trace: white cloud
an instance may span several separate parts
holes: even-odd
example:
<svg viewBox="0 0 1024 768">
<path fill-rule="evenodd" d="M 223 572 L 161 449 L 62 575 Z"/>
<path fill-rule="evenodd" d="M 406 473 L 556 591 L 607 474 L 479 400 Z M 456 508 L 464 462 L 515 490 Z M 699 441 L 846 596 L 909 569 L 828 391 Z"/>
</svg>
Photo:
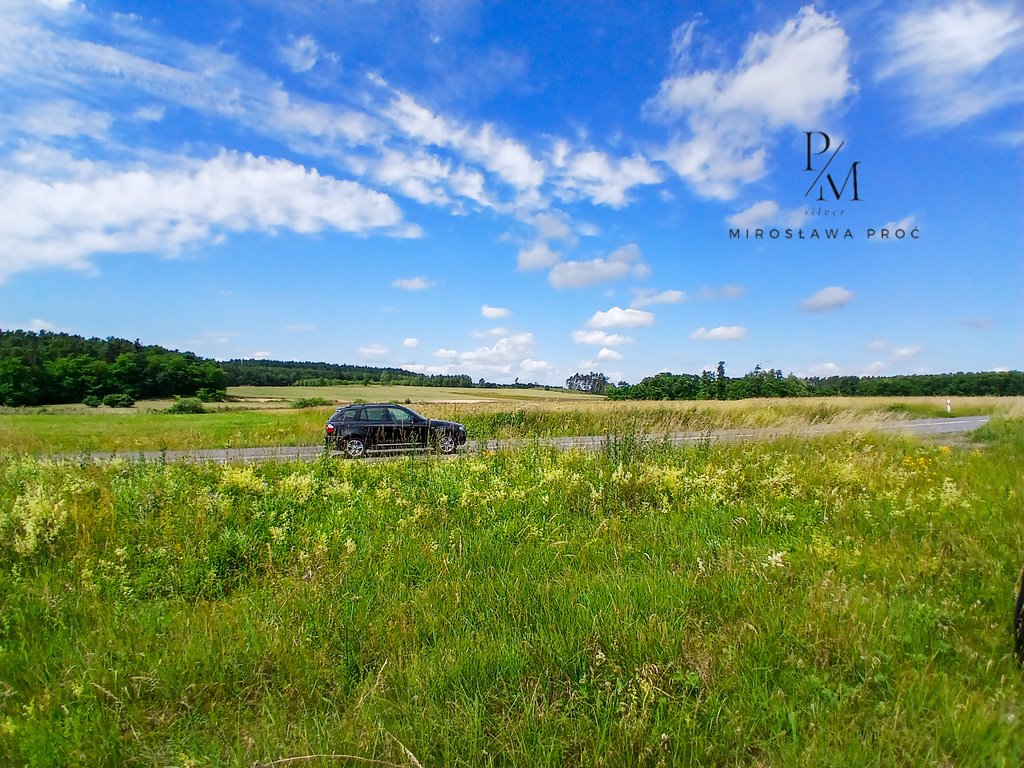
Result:
<svg viewBox="0 0 1024 768">
<path fill-rule="evenodd" d="M 317 63 L 321 53 L 319 45 L 311 35 L 304 35 L 299 37 L 290 36 L 288 44 L 281 47 L 279 51 L 282 61 L 295 73 L 310 71 Z"/>
<path fill-rule="evenodd" d="M 800 303 L 800 310 L 806 312 L 823 312 L 842 307 L 849 303 L 854 296 L 853 292 L 838 286 L 830 286 L 821 289 Z"/>
<path fill-rule="evenodd" d="M 776 202 L 768 200 L 756 203 L 744 210 L 728 217 L 726 222 L 733 227 L 748 228 L 771 223 L 777 223 L 780 209 Z"/>
<path fill-rule="evenodd" d="M 620 208 L 628 203 L 627 192 L 635 186 L 657 184 L 662 180 L 659 171 L 644 158 L 638 155 L 617 160 L 610 159 L 605 153 L 594 151 L 584 151 L 570 156 L 565 163 L 562 175 L 556 182 L 566 199 L 572 200 L 582 197 L 588 198 L 595 204 Z"/>
<path fill-rule="evenodd" d="M 1021 56 L 1024 51 L 1024 16 L 1019 5 L 1012 2 L 990 3 L 969 0 L 940 7 L 927 6 L 909 11 L 890 24 L 885 47 L 891 58 L 878 70 L 879 79 L 895 79 L 912 104 L 916 121 L 925 128 L 956 125 L 1008 105 L 1024 103 L 1024 79 L 1020 77 Z"/>
<path fill-rule="evenodd" d="M 442 348 L 437 349 L 431 356 L 441 359 L 454 359 L 459 356 L 457 350 Z"/>
<path fill-rule="evenodd" d="M 875 361 L 865 368 L 865 375 L 874 375 L 886 369 L 888 365 L 882 361 Z"/>
<path fill-rule="evenodd" d="M 387 355 L 390 351 L 388 347 L 378 344 L 371 344 L 369 345 L 359 347 L 357 351 L 361 358 L 368 360 L 371 359 L 378 359 Z"/>
<path fill-rule="evenodd" d="M 690 334 L 690 338 L 696 340 L 711 340 L 720 341 L 737 340 L 745 338 L 747 331 L 746 327 L 738 326 L 719 326 L 708 330 L 703 326 Z"/>
<path fill-rule="evenodd" d="M 137 119 L 146 122 L 158 122 L 162 121 L 166 114 L 166 110 L 164 106 L 159 104 L 152 104 L 137 108 L 132 115 Z"/>
<path fill-rule="evenodd" d="M 474 128 L 436 114 L 402 91 L 392 90 L 392 99 L 385 112 L 395 127 L 404 134 L 425 144 L 452 149 L 479 163 L 506 183 L 519 190 L 526 190 L 540 186 L 545 180 L 544 166 L 532 156 L 527 148 L 515 140 L 499 135 L 493 125 L 487 124 Z M 370 80 L 382 87 L 389 87 L 381 78 L 375 77 Z"/>
<path fill-rule="evenodd" d="M 483 363 L 494 365 L 508 364 L 521 361 L 531 352 L 533 344 L 533 333 L 519 333 L 498 340 L 492 347 L 480 347 L 474 350 L 462 353 L 459 357 L 463 361 Z"/>
<path fill-rule="evenodd" d="M 628 276 L 642 277 L 649 273 L 649 268 L 642 262 L 639 248 L 634 244 L 629 244 L 616 250 L 605 259 L 601 258 L 585 261 L 570 261 L 556 264 L 549 274 L 549 283 L 556 288 L 576 288 L 589 286 L 604 282 L 621 279 Z"/>
<path fill-rule="evenodd" d="M 888 341 L 881 339 L 874 339 L 868 346 L 869 351 L 877 351 L 888 347 L 889 343 Z"/>
<path fill-rule="evenodd" d="M 39 139 L 45 139 L 55 137 L 67 137 L 86 136 L 96 139 L 106 138 L 114 118 L 108 113 L 93 110 L 78 102 L 65 98 L 50 101 L 33 104 L 19 113 L 9 113 L 0 117 L 0 135 L 4 132 L 13 132 Z"/>
<path fill-rule="evenodd" d="M 46 331 L 53 332 L 58 330 L 57 324 L 43 319 L 36 318 L 31 320 L 26 325 L 12 324 L 2 324 L 6 329 L 17 328 L 21 328 L 25 330 L 35 332 Z"/>
<path fill-rule="evenodd" d="M 433 287 L 437 284 L 423 276 L 417 276 L 410 278 L 402 278 L 393 280 L 392 285 L 397 288 L 410 291 L 418 291 L 428 289 Z"/>
<path fill-rule="evenodd" d="M 918 345 L 912 345 L 893 349 L 891 353 L 891 359 L 895 361 L 905 360 L 913 357 L 919 354 L 922 348 Z"/>
<path fill-rule="evenodd" d="M 742 56 L 733 69 L 696 71 L 688 49 L 694 37 L 691 23 L 675 41 L 681 72 L 664 80 L 645 108 L 647 114 L 670 123 L 683 119 L 688 135 L 673 138 L 659 156 L 703 197 L 733 199 L 740 185 L 754 182 L 766 173 L 767 141 L 782 128 L 793 126 L 805 131 L 807 126 L 821 124 L 823 114 L 840 106 L 855 89 L 849 77 L 847 36 L 834 18 L 819 13 L 811 6 L 804 7 L 775 34 L 758 33 L 748 40 Z"/>
<path fill-rule="evenodd" d="M 88 270 L 90 257 L 100 253 L 159 252 L 172 255 L 189 245 L 216 242 L 228 233 L 255 231 L 271 233 L 284 229 L 307 235 L 329 229 L 358 234 L 380 229 L 397 235 L 412 234 L 401 226 L 402 214 L 391 198 L 350 181 L 332 178 L 287 161 L 224 152 L 206 161 L 176 159 L 176 167 L 156 168 L 137 165 L 130 170 L 118 170 L 96 163 L 79 163 L 65 170 L 66 176 L 52 181 L 0 169 L 0 185 L 8 200 L 0 214 L 0 278 L 19 272 L 48 267 Z"/>
<path fill-rule="evenodd" d="M 419 346 L 419 339 L 412 337 L 408 337 L 403 340 L 403 346 L 407 348 L 415 348 Z"/>
<path fill-rule="evenodd" d="M 634 299 L 631 306 L 637 308 L 653 305 L 662 304 L 680 303 L 687 300 L 687 295 L 684 291 L 674 290 L 668 290 L 660 292 L 649 289 L 638 289 L 634 291 Z"/>
<path fill-rule="evenodd" d="M 889 238 L 883 241 L 880 237 L 874 241 L 880 243 L 893 241 L 894 233 L 898 230 L 902 230 L 908 235 L 915 228 L 916 222 L 914 215 L 908 215 L 900 220 L 887 222 L 881 229 L 889 231 Z"/>
<path fill-rule="evenodd" d="M 622 360 L 623 356 L 618 352 L 612 349 L 605 347 L 598 352 L 597 358 L 599 361 Z"/>
<path fill-rule="evenodd" d="M 476 338 L 499 337 L 513 334 L 516 333 L 508 328 L 499 326 L 483 330 L 475 330 L 470 334 Z"/>
<path fill-rule="evenodd" d="M 559 253 L 552 251 L 546 243 L 540 242 L 519 250 L 517 259 L 518 263 L 518 270 L 523 271 L 535 270 L 553 266 L 558 263 L 561 257 Z"/>
<path fill-rule="evenodd" d="M 498 319 L 506 317 L 512 313 L 507 308 L 497 307 L 493 307 L 485 304 L 481 308 L 481 313 L 483 317 L 490 319 Z"/>
<path fill-rule="evenodd" d="M 828 377 L 838 375 L 841 370 L 840 366 L 833 362 L 825 362 L 811 366 L 808 376 Z"/>
<path fill-rule="evenodd" d="M 634 339 L 630 337 L 616 334 L 609 334 L 598 330 L 588 331 L 578 330 L 572 332 L 571 337 L 575 343 L 602 346 L 618 346 L 622 344 L 633 343 Z"/>
<path fill-rule="evenodd" d="M 572 229 L 569 224 L 567 215 L 563 212 L 556 209 L 552 209 L 546 212 L 538 213 L 534 218 L 533 222 L 537 229 L 538 234 L 545 240 L 558 240 L 574 242 L 575 238 Z"/>
<path fill-rule="evenodd" d="M 615 306 L 606 311 L 599 311 L 594 314 L 587 323 L 587 327 L 597 329 L 621 327 L 622 328 L 632 328 L 648 326 L 654 322 L 654 315 L 646 311 L 632 308 L 626 309 Z"/>
</svg>

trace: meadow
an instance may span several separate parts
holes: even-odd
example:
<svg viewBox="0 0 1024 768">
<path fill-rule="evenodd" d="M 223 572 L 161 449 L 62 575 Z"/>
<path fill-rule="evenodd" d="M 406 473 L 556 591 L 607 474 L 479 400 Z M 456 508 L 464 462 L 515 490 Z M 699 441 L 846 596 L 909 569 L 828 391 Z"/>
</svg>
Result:
<svg viewBox="0 0 1024 768">
<path fill-rule="evenodd" d="M 129 461 L 56 461 L 6 452 L 0 459 L 0 764 L 16 766 L 598 766 L 1020 766 L 1024 760 L 1024 675 L 1011 657 L 1010 613 L 1021 562 L 1024 420 L 998 417 L 967 448 L 868 432 L 750 444 L 701 444 L 685 448 L 643 443 L 623 431 L 601 452 L 559 451 L 535 444 L 499 452 L 468 452 L 453 461 L 424 457 L 367 464 L 323 456 L 316 462 L 227 465 Z"/>
<path fill-rule="evenodd" d="M 589 435 L 642 434 L 662 435 L 673 432 L 705 431 L 723 428 L 773 427 L 796 430 L 803 426 L 827 424 L 855 429 L 877 422 L 946 415 L 946 398 L 843 398 L 753 399 L 737 401 L 643 401 L 613 402 L 590 396 L 556 397 L 541 390 L 498 390 L 505 393 L 535 393 L 523 400 L 493 399 L 475 402 L 421 401 L 414 398 L 389 398 L 399 403 L 409 399 L 413 407 L 428 417 L 455 420 L 466 424 L 470 440 L 485 440 Z M 324 423 L 333 411 L 333 406 L 296 409 L 252 400 L 213 406 L 211 414 L 164 414 L 150 403 L 134 409 L 89 408 L 78 406 L 0 409 L 0 451 L 28 454 L 60 454 L 94 452 L 116 452 L 130 456 L 141 451 L 305 445 L 322 445 Z M 1024 415 L 1024 397 L 953 398 L 951 416 L 993 414 L 1007 416 Z M 317 388 L 293 387 L 278 393 L 293 398 L 314 396 Z M 425 398 L 438 394 L 430 387 L 381 388 L 419 391 Z M 378 392 L 367 401 L 388 401 L 387 392 Z"/>
</svg>

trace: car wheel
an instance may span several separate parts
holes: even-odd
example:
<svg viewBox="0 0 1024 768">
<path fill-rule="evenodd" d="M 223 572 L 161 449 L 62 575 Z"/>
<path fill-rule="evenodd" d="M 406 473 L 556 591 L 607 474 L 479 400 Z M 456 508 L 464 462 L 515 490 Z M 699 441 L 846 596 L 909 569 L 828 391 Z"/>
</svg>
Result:
<svg viewBox="0 0 1024 768">
<path fill-rule="evenodd" d="M 440 453 L 447 455 L 452 454 L 456 452 L 457 444 L 454 436 L 448 433 L 444 433 L 439 436 L 437 440 L 437 446 Z"/>
<path fill-rule="evenodd" d="M 343 451 L 347 457 L 354 459 L 364 457 L 366 450 L 366 446 L 364 442 L 361 438 L 356 437 L 347 439 L 344 443 Z"/>
</svg>

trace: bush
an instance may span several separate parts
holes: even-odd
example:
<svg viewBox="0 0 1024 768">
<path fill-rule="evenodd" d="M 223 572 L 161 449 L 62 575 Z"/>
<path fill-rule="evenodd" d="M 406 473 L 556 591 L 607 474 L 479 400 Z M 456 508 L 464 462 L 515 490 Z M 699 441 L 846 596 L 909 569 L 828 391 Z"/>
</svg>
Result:
<svg viewBox="0 0 1024 768">
<path fill-rule="evenodd" d="M 120 408 L 130 408 L 134 406 L 135 400 L 130 395 L 123 393 L 112 393 L 103 397 L 102 404 L 109 407 Z"/>
<path fill-rule="evenodd" d="M 196 398 L 204 403 L 223 402 L 226 398 L 226 390 L 213 390 L 206 388 L 200 388 L 196 393 Z"/>
<path fill-rule="evenodd" d="M 201 414 L 209 412 L 198 397 L 185 397 L 175 401 L 165 412 L 173 414 Z"/>
<path fill-rule="evenodd" d="M 98 407 L 102 404 L 102 400 L 98 397 L 93 395 L 89 395 L 83 398 L 83 404 L 90 408 L 94 408 Z"/>
<path fill-rule="evenodd" d="M 292 406 L 294 408 L 308 408 L 313 407 L 328 406 L 333 404 L 331 401 L 322 397 L 309 397 L 307 398 L 298 398 L 293 401 Z"/>
</svg>

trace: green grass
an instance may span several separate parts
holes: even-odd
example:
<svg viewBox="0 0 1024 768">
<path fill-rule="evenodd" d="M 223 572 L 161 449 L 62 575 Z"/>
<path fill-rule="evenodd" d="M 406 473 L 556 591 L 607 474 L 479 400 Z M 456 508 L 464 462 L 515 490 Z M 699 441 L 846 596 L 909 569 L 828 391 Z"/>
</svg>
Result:
<svg viewBox="0 0 1024 768">
<path fill-rule="evenodd" d="M 413 407 L 431 418 L 453 419 L 465 423 L 471 440 L 622 434 L 663 434 L 679 431 L 701 431 L 731 427 L 795 429 L 808 425 L 829 424 L 857 429 L 867 424 L 932 414 L 941 406 L 935 398 L 906 399 L 860 398 L 777 400 L 768 399 L 727 402 L 613 402 L 587 397 L 572 400 L 552 400 L 424 403 Z M 0 450 L 22 454 L 104 452 L 128 454 L 147 451 L 264 446 L 321 445 L 324 425 L 333 407 L 252 409 L 211 405 L 212 413 L 197 415 L 175 415 L 143 409 L 118 410 L 81 408 L 0 409 Z M 1012 416 L 1024 411 L 1024 398 L 958 398 L 953 415 L 992 413 Z M 313 388 L 289 388 L 293 393 Z M 533 390 L 506 390 L 510 392 L 529 392 Z"/>
<path fill-rule="evenodd" d="M 860 435 L 693 448 L 645 447 L 625 434 L 600 453 L 558 452 L 536 446 L 505 452 L 367 463 L 336 460 L 233 466 L 152 462 L 54 462 L 9 456 L 0 460 L 0 765 L 241 766 L 315 754 L 348 755 L 398 765 L 446 765 L 1019 766 L 1024 760 L 1024 677 L 1011 658 L 1010 609 L 1021 562 L 1024 422 L 1000 419 L 986 430 L 978 450 L 951 449 L 908 438 Z M 355 765 L 353 760 L 319 759 L 293 765 Z"/>
</svg>

